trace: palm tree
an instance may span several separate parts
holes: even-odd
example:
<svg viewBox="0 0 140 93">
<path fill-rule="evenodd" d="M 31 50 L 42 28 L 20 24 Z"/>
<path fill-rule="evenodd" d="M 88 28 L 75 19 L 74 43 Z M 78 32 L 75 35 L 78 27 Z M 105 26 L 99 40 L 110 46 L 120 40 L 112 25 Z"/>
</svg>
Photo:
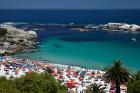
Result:
<svg viewBox="0 0 140 93">
<path fill-rule="evenodd" d="M 129 81 L 130 77 L 130 73 L 129 72 L 126 68 L 122 67 L 122 64 L 120 60 L 115 60 L 113 65 L 109 67 L 105 70 L 107 72 L 103 75 L 103 79 L 106 83 L 110 83 L 115 84 L 116 92 L 116 93 L 120 93 L 120 85 Z"/>
<path fill-rule="evenodd" d="M 127 86 L 127 92 L 130 93 L 140 93 L 140 88 L 139 90 L 140 86 L 140 71 L 138 71 L 137 74 L 135 74 L 131 80 L 129 82 Z"/>
<path fill-rule="evenodd" d="M 135 76 L 134 74 L 134 79 L 136 80 L 140 80 L 140 72 L 139 70 Z"/>
<path fill-rule="evenodd" d="M 105 93 L 104 89 L 106 88 L 104 87 L 102 87 L 102 85 L 94 83 L 95 84 L 92 84 L 87 88 L 86 93 Z"/>
</svg>

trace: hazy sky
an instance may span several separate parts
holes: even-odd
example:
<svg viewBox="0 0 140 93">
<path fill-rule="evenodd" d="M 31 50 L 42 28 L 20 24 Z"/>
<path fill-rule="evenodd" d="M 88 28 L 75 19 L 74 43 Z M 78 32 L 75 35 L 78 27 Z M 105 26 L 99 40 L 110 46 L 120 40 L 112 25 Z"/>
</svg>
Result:
<svg viewBox="0 0 140 93">
<path fill-rule="evenodd" d="M 140 9 L 140 0 L 0 0 L 0 9 L 28 9 L 115 9 L 113 8 L 118 9 L 133 9 L 135 8 Z"/>
</svg>

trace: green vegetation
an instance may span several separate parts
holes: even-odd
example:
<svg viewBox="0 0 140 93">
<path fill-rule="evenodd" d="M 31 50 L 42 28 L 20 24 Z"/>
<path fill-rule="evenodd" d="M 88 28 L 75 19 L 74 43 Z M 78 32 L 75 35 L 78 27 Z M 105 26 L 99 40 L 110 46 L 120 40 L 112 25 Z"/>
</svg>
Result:
<svg viewBox="0 0 140 93">
<path fill-rule="evenodd" d="M 116 88 L 116 93 L 120 93 L 120 85 L 124 83 L 127 83 L 130 79 L 130 74 L 128 70 L 126 68 L 122 67 L 122 63 L 118 60 L 114 61 L 114 64 L 106 69 L 106 72 L 103 77 L 103 81 L 104 79 L 106 83 L 110 83 L 111 81 L 112 85 L 114 84 Z"/>
<path fill-rule="evenodd" d="M 47 68 L 45 69 L 46 73 L 47 73 L 51 74 L 53 71 L 51 68 Z"/>
<path fill-rule="evenodd" d="M 93 83 L 95 84 L 92 84 L 87 88 L 86 93 L 105 93 L 105 89 L 104 91 L 105 87 L 101 87 L 103 86 L 99 84 L 100 85 Z"/>
<path fill-rule="evenodd" d="M 133 77 L 128 84 L 128 86 L 126 87 L 128 87 L 127 91 L 129 92 L 127 93 L 140 93 L 140 71 L 135 75 Z"/>
<path fill-rule="evenodd" d="M 0 93 L 66 93 L 67 89 L 65 86 L 60 85 L 60 83 L 55 80 L 56 79 L 49 74 L 47 73 L 40 73 L 42 74 L 34 73 L 29 73 L 31 74 L 26 74 L 26 75 L 20 78 L 12 79 L 13 78 L 9 79 L 4 78 L 6 77 L 1 77 L 0 80 L 1 84 L 0 82 Z"/>
<path fill-rule="evenodd" d="M 14 80 L 10 80 L 12 79 L 8 80 L 4 77 L 0 77 L 0 83 L 1 81 L 0 86 L 0 93 L 23 93 L 19 91 L 16 87 L 16 82 L 15 84 Z"/>
</svg>

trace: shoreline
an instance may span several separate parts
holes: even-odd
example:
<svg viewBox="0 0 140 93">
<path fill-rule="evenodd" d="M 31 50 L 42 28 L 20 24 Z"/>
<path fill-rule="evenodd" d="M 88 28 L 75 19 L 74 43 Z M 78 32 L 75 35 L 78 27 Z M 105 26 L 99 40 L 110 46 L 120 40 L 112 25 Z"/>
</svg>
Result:
<svg viewBox="0 0 140 93">
<path fill-rule="evenodd" d="M 63 85 L 67 87 L 68 89 L 68 91 L 72 91 L 78 93 L 84 92 L 91 84 L 100 84 L 105 87 L 105 89 L 106 93 L 109 93 L 109 91 L 116 91 L 114 90 L 110 90 L 111 86 L 110 82 L 109 84 L 105 83 L 106 82 L 102 80 L 102 76 L 103 76 L 105 72 L 100 70 L 93 69 L 83 68 L 76 66 L 72 66 L 60 64 L 52 63 L 44 63 L 40 61 L 27 59 L 20 59 L 14 58 L 10 56 L 3 56 L 1 57 L 0 58 L 0 76 L 4 76 L 8 78 L 16 78 L 23 77 L 24 79 L 24 75 L 28 73 L 29 74 L 34 72 L 39 73 L 44 73 L 46 71 L 50 71 L 51 68 L 51 72 L 48 72 L 48 74 L 52 75 L 56 80 L 61 81 L 61 85 Z M 122 89 L 121 90 L 122 92 L 120 93 L 125 93 L 126 89 L 123 89 L 127 87 L 123 85 Z M 74 83 L 69 83 L 72 82 Z"/>
<path fill-rule="evenodd" d="M 34 60 L 26 58 L 18 58 L 10 56 L 0 56 L 0 62 L 2 62 L 6 61 L 4 62 L 8 61 L 6 62 L 11 61 L 9 63 L 14 61 L 12 60 L 18 60 L 16 61 L 22 60 L 26 60 L 30 63 L 32 64 L 32 62 L 36 61 L 40 64 L 46 65 L 50 64 L 48 65 L 56 66 L 69 67 L 75 68 L 75 67 L 79 69 L 85 69 L 92 70 L 96 70 L 104 72 L 103 70 L 96 69 L 84 67 L 76 65 L 74 65 L 68 64 L 70 65 L 66 64 L 62 64 L 51 62 L 47 61 L 49 62 L 45 61 L 46 62 L 39 60 Z M 25 62 L 25 64 L 26 64 L 26 63 Z"/>
</svg>

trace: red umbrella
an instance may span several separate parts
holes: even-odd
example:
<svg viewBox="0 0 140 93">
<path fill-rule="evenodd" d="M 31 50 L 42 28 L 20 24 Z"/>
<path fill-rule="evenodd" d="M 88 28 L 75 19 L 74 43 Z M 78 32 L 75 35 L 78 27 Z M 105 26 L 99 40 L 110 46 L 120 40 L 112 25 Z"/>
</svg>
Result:
<svg viewBox="0 0 140 93">
<path fill-rule="evenodd" d="M 77 72 L 75 70 L 73 74 L 75 78 L 76 76 L 77 78 Z"/>
<path fill-rule="evenodd" d="M 67 83 L 67 87 L 71 88 L 74 87 L 74 81 L 72 80 L 68 80 Z"/>
<path fill-rule="evenodd" d="M 35 60 L 34 62 L 33 60 L 33 64 L 37 65 L 41 65 L 40 61 Z"/>
<path fill-rule="evenodd" d="M 64 77 L 61 75 L 60 74 L 59 79 L 62 79 Z"/>
<path fill-rule="evenodd" d="M 70 75 L 71 70 L 72 69 L 68 68 L 67 73 Z"/>
<path fill-rule="evenodd" d="M 49 64 L 46 66 L 49 68 L 51 68 L 51 65 Z"/>
<path fill-rule="evenodd" d="M 82 77 L 80 77 L 79 80 L 81 81 L 85 78 Z"/>
</svg>

